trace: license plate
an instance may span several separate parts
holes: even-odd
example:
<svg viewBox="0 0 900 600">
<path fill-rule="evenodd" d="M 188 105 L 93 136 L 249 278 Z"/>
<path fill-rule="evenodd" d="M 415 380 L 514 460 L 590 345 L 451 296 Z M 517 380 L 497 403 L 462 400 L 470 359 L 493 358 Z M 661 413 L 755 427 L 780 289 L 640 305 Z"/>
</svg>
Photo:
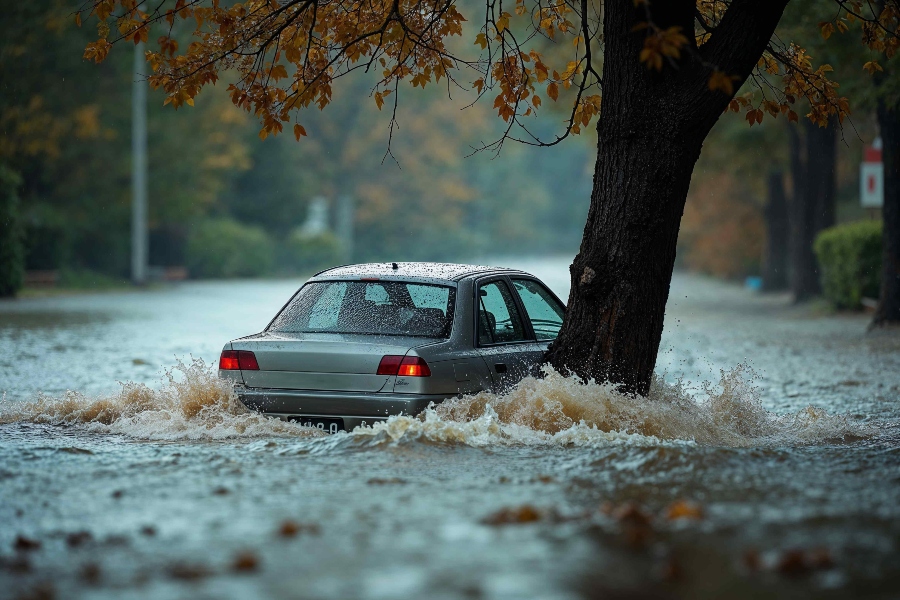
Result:
<svg viewBox="0 0 900 600">
<path fill-rule="evenodd" d="M 305 427 L 315 428 L 330 434 L 333 434 L 344 430 L 344 426 L 343 419 L 337 418 L 296 417 L 291 417 L 289 421 L 297 423 Z"/>
</svg>

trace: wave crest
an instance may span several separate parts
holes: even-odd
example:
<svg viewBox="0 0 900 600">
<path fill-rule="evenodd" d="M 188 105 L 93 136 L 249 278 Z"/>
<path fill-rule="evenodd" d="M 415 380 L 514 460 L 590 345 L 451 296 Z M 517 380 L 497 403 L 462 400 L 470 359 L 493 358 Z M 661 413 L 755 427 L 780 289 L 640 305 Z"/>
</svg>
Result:
<svg viewBox="0 0 900 600">
<path fill-rule="evenodd" d="M 540 378 L 528 377 L 505 394 L 482 393 L 446 400 L 415 417 L 397 416 L 351 433 L 351 440 L 368 444 L 407 441 L 459 444 L 481 447 L 494 444 L 533 445 L 655 444 L 672 441 L 731 447 L 809 445 L 866 438 L 872 433 L 868 428 L 844 415 L 833 415 L 811 405 L 795 413 L 779 415 L 766 410 L 761 403 L 758 389 L 752 384 L 753 372 L 745 365 L 740 365 L 723 375 L 717 386 L 705 385 L 699 394 L 690 392 L 681 384 L 666 384 L 662 377 L 655 377 L 648 397 L 620 393 L 613 384 L 582 381 L 574 377 L 565 377 L 547 366 Z M 24 422 L 79 426 L 91 431 L 121 434 L 140 439 L 158 440 L 252 438 L 277 436 L 318 437 L 322 432 L 247 410 L 236 397 L 231 381 L 219 379 L 214 368 L 195 358 L 188 364 L 181 362 L 167 372 L 159 390 L 137 383 L 123 383 L 118 394 L 94 399 L 72 391 L 59 398 L 40 396 L 29 402 L 0 401 L 0 424 Z"/>
<path fill-rule="evenodd" d="M 585 445 L 595 443 L 678 440 L 707 445 L 737 447 L 782 445 L 793 446 L 859 439 L 871 434 L 866 428 L 843 415 L 830 415 L 823 409 L 809 406 L 795 413 L 779 415 L 766 410 L 761 403 L 758 389 L 752 385 L 753 372 L 745 365 L 738 365 L 734 370 L 723 374 L 718 386 L 704 386 L 700 399 L 687 391 L 682 384 L 668 384 L 660 377 L 655 377 L 648 397 L 620 393 L 612 383 L 581 382 L 578 378 L 564 376 L 546 366 L 541 378 L 526 378 L 506 394 L 498 395 L 485 392 L 448 400 L 427 410 L 417 418 L 396 417 L 356 434 L 394 441 L 413 438 L 437 442 L 457 442 L 480 446 L 493 442 Z"/>
<path fill-rule="evenodd" d="M 57 425 L 79 425 L 91 431 L 122 434 L 141 439 L 162 440 L 214 440 L 238 437 L 293 436 L 318 436 L 323 434 L 315 430 L 269 417 L 249 410 L 241 404 L 234 392 L 232 383 L 217 376 L 216 370 L 201 359 L 192 359 L 188 365 L 179 360 L 175 367 L 166 371 L 162 386 L 158 389 L 134 382 L 122 383 L 119 393 L 107 397 L 93 398 L 71 391 L 58 398 L 41 395 L 31 402 L 0 402 L 0 424 L 19 422 L 43 423 Z"/>
</svg>

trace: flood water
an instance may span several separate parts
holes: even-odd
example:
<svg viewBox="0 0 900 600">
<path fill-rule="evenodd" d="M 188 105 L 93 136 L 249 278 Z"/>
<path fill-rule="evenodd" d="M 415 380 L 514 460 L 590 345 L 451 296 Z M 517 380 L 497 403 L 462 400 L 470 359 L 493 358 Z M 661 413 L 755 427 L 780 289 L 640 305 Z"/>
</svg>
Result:
<svg viewBox="0 0 900 600">
<path fill-rule="evenodd" d="M 417 419 L 398 417 L 372 428 L 330 436 L 244 411 L 210 369 L 226 340 L 261 330 L 302 281 L 195 282 L 158 290 L 0 302 L 0 520 L 0 598 L 543 598 L 900 597 L 900 333 L 865 334 L 866 316 L 826 316 L 723 283 L 679 273 L 673 281 L 655 385 L 649 399 L 623 397 L 605 385 L 583 384 L 549 373 L 541 380 L 528 379 L 505 397 L 484 395 L 447 402 Z M 509 263 L 537 274 L 565 299 L 568 285 L 566 259 Z"/>
</svg>

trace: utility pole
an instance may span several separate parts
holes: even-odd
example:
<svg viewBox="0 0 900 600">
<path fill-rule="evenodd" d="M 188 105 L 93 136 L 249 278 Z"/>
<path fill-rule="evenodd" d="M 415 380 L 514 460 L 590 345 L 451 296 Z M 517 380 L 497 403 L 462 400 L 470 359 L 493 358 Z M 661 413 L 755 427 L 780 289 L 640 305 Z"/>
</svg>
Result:
<svg viewBox="0 0 900 600">
<path fill-rule="evenodd" d="M 147 190 L 148 186 L 147 165 L 147 84 L 141 73 L 146 63 L 144 56 L 144 43 L 140 42 L 135 47 L 133 74 L 132 115 L 132 237 L 131 276 L 134 284 L 143 285 L 147 282 L 148 248 L 147 217 Z"/>
</svg>

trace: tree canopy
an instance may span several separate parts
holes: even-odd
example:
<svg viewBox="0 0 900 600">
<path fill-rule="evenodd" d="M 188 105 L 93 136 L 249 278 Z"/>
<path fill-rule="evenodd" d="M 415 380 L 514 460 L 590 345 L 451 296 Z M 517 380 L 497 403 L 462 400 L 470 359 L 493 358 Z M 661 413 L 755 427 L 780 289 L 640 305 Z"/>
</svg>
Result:
<svg viewBox="0 0 900 600">
<path fill-rule="evenodd" d="M 600 0 L 489 0 L 479 8 L 471 4 L 464 9 L 456 0 L 264 0 L 240 2 L 197 0 L 151 3 L 134 0 L 90 0 L 74 15 L 78 24 L 88 15 L 96 19 L 98 39 L 88 44 L 83 56 L 101 63 L 116 42 L 157 40 L 155 48 L 147 51 L 150 86 L 164 90 L 167 105 L 192 105 L 201 89 L 226 74 L 232 101 L 261 119 L 260 137 L 281 133 L 287 124 L 298 139 L 308 133 L 300 109 L 315 106 L 322 109 L 332 102 L 336 80 L 357 70 L 377 74 L 367 93 L 378 107 L 396 107 L 401 82 L 416 87 L 443 83 L 449 92 L 472 89 L 479 99 L 485 94 L 507 126 L 504 136 L 539 145 L 553 144 L 588 125 L 601 109 L 603 43 Z M 796 103 L 803 98 L 810 104 L 801 111 L 823 127 L 831 115 L 842 121 L 851 108 L 830 76 L 832 65 L 818 64 L 802 46 L 773 36 L 750 76 L 751 90 L 732 99 L 729 110 L 743 112 L 750 125 L 780 114 L 798 120 Z M 704 77 L 709 90 L 732 95 L 743 77 L 732 72 L 730 45 L 740 41 L 724 33 L 735 18 L 730 10 L 737 0 L 697 0 L 692 22 L 658 26 L 656 5 L 648 0 L 632 0 L 646 15 L 635 27 L 645 38 L 636 59 L 652 71 L 689 66 Z M 863 45 L 889 59 L 897 52 L 900 40 L 896 34 L 900 14 L 896 0 L 876 4 L 854 0 L 834 0 L 834 17 L 816 24 L 824 39 L 858 30 Z M 535 133 L 531 118 L 541 111 L 546 100 L 565 103 L 568 118 L 563 130 L 546 138 Z M 878 58 L 870 58 L 859 66 L 874 74 L 883 70 Z M 477 25 L 468 26 L 464 12 L 480 16 Z M 775 10 L 760 4 L 757 11 Z"/>
</svg>

